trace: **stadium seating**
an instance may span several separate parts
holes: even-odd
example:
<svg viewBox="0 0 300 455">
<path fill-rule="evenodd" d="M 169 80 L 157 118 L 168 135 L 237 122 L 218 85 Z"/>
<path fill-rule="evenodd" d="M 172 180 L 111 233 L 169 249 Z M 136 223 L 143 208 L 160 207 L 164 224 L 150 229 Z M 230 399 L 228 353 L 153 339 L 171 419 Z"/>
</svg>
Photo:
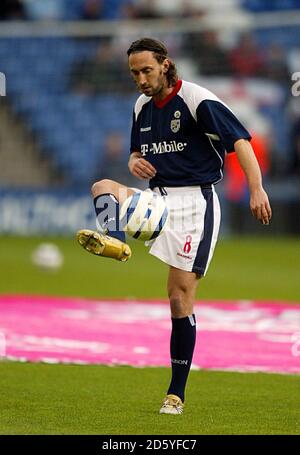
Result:
<svg viewBox="0 0 300 455">
<path fill-rule="evenodd" d="M 100 95 L 93 97 L 78 95 L 71 92 L 68 87 L 68 78 L 72 64 L 83 57 L 87 57 L 94 52 L 97 42 L 83 42 L 67 39 L 48 38 L 32 39 L 1 39 L 0 44 L 0 53 L 3 70 L 9 79 L 8 92 L 13 108 L 17 114 L 23 118 L 29 128 L 35 136 L 43 152 L 50 155 L 54 164 L 64 172 L 71 182 L 75 184 L 85 183 L 93 173 L 93 168 L 100 160 L 106 131 L 114 129 L 123 131 L 128 136 L 132 112 L 133 97 L 116 98 L 112 95 Z"/>
<path fill-rule="evenodd" d="M 87 0 L 42 0 L 44 1 L 36 0 L 23 0 L 26 16 L 31 20 L 79 20 L 84 18 L 84 4 Z M 128 0 L 110 0 L 108 1 L 100 2 L 99 15 L 95 19 L 113 20 L 120 17 L 122 9 L 124 3 L 128 3 Z"/>
<path fill-rule="evenodd" d="M 93 96 L 81 95 L 70 90 L 69 79 L 72 67 L 77 62 L 94 54 L 99 43 L 98 39 L 44 38 L 21 38 L 0 38 L 0 52 L 1 70 L 7 75 L 7 94 L 16 113 L 26 122 L 29 129 L 35 136 L 43 152 L 49 155 L 56 166 L 75 184 L 85 184 L 90 178 L 100 159 L 106 134 L 114 129 L 123 132 L 129 147 L 129 135 L 133 103 L 136 98 L 136 93 L 121 95 L 106 93 Z M 288 34 L 284 29 L 269 28 L 256 30 L 256 39 L 261 47 L 277 42 L 289 49 L 300 48 L 300 30 L 290 30 Z M 263 113 L 268 116 L 275 126 L 274 131 L 280 131 L 278 142 L 284 150 L 285 135 L 283 131 L 284 120 L 283 115 L 267 108 L 262 107 Z M 81 0 L 70 2 L 70 17 L 75 18 L 81 4 Z M 258 4 L 266 3 L 249 0 L 244 2 L 244 6 L 254 10 Z M 112 5 L 116 1 L 106 2 Z M 290 6 L 294 2 L 289 1 Z"/>
<path fill-rule="evenodd" d="M 295 9 L 299 8 L 299 0 L 271 0 L 273 1 L 267 0 L 241 0 L 241 3 L 244 8 L 249 10 L 253 12 L 275 11 L 284 10 Z"/>
</svg>

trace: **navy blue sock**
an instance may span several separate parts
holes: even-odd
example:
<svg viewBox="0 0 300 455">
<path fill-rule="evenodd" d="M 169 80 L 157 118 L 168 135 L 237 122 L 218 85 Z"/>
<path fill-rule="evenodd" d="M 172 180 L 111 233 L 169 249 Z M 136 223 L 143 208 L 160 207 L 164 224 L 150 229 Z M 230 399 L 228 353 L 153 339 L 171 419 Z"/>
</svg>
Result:
<svg viewBox="0 0 300 455">
<path fill-rule="evenodd" d="M 184 400 L 184 393 L 186 384 L 192 361 L 193 354 L 196 338 L 196 321 L 194 313 L 193 315 L 182 318 L 172 318 L 172 329 L 170 347 L 172 371 L 172 379 L 167 393 L 176 395 L 180 397 L 183 402 Z"/>
<path fill-rule="evenodd" d="M 97 221 L 96 221 L 98 229 L 103 232 L 107 232 L 105 231 L 108 230 L 107 234 L 125 243 L 125 234 L 120 225 L 119 215 L 119 211 L 120 207 L 118 201 L 113 194 L 106 193 L 98 196 L 94 198 L 94 204 L 96 215 Z"/>
</svg>

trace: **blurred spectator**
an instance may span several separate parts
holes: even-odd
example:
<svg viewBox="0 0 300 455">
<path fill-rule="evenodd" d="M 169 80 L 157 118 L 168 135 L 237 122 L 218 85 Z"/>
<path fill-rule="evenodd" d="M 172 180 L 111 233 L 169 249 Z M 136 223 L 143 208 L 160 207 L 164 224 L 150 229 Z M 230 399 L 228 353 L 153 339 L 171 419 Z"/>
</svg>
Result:
<svg viewBox="0 0 300 455">
<path fill-rule="evenodd" d="M 107 134 L 104 145 L 104 151 L 103 158 L 99 165 L 96 172 L 95 178 L 99 180 L 100 179 L 107 178 L 119 181 L 125 185 L 130 186 L 135 186 L 139 185 L 139 181 L 131 175 L 128 169 L 127 163 L 129 151 L 126 146 L 127 141 L 123 133 L 118 130 L 113 130 Z"/>
<path fill-rule="evenodd" d="M 27 15 L 30 20 L 60 20 L 64 18 L 64 2 L 60 0 L 23 0 L 24 7 Z"/>
<path fill-rule="evenodd" d="M 169 2 L 169 6 L 164 0 L 164 2 L 152 0 L 126 0 L 123 5 L 123 16 L 128 18 L 149 19 L 153 19 L 162 18 L 169 19 L 187 17 L 198 17 L 202 15 L 202 11 L 199 10 L 191 0 L 178 0 Z"/>
<path fill-rule="evenodd" d="M 127 19 L 132 20 L 136 18 L 137 14 L 137 9 L 134 3 L 130 1 L 123 4 L 122 5 L 120 11 L 120 17 L 123 19 Z"/>
<path fill-rule="evenodd" d="M 206 12 L 201 9 L 202 7 L 199 8 L 199 6 L 190 0 L 182 0 L 180 9 L 178 11 L 178 16 L 181 17 L 189 17 L 200 18 L 204 16 Z"/>
<path fill-rule="evenodd" d="M 295 122 L 292 127 L 291 142 L 292 156 L 290 173 L 299 177 L 300 177 L 300 116 Z"/>
<path fill-rule="evenodd" d="M 266 57 L 265 64 L 263 72 L 263 75 L 269 79 L 273 80 L 280 83 L 290 86 L 291 75 L 289 70 L 285 52 L 283 47 L 278 44 L 271 44 L 266 51 Z"/>
<path fill-rule="evenodd" d="M 236 153 L 231 153 L 226 155 L 225 166 L 225 178 L 224 182 L 225 190 L 225 196 L 228 202 L 228 213 L 229 231 L 240 233 L 247 231 L 247 226 L 248 221 L 244 214 L 244 210 L 245 204 L 248 204 L 248 188 L 245 175 L 242 170 L 237 158 Z M 270 161 L 268 144 L 266 139 L 262 136 L 256 133 L 251 132 L 252 138 L 251 143 L 260 167 L 263 176 L 268 175 L 270 168 Z"/>
<path fill-rule="evenodd" d="M 141 2 L 136 2 L 135 7 L 135 17 L 141 19 L 153 19 L 160 18 L 161 16 L 157 10 L 156 6 L 152 0 L 145 0 Z"/>
<path fill-rule="evenodd" d="M 104 0 L 84 0 L 82 7 L 81 15 L 81 19 L 86 20 L 98 20 L 103 18 L 103 12 Z"/>
<path fill-rule="evenodd" d="M 265 66 L 265 62 L 263 56 L 258 47 L 255 41 L 254 36 L 250 33 L 243 33 L 236 47 L 231 50 L 229 54 L 229 58 L 230 66 L 234 75 L 242 77 L 253 77 L 262 75 Z"/>
<path fill-rule="evenodd" d="M 1 0 L 0 7 L 0 20 L 21 20 L 26 18 L 26 15 L 25 10 L 23 4 L 20 0 Z"/>
<path fill-rule="evenodd" d="M 120 57 L 117 49 L 111 41 L 103 42 L 97 50 L 94 57 L 77 62 L 71 71 L 70 80 L 70 87 L 73 91 L 81 94 L 90 95 L 109 92 L 120 93 L 127 93 L 134 90 L 134 85 L 128 70 L 126 56 Z"/>
<path fill-rule="evenodd" d="M 157 0 L 138 0 L 135 2 L 139 4 L 144 3 L 151 3 L 151 7 L 156 13 L 159 17 L 172 18 L 177 18 L 197 16 L 199 12 L 202 14 L 203 4 L 206 6 L 205 2 L 201 2 L 199 7 L 199 0 L 163 0 L 165 1 Z"/>
<path fill-rule="evenodd" d="M 122 17 L 122 9 L 125 4 L 134 2 L 134 0 L 61 0 L 65 6 L 65 19 L 74 20 L 113 20 L 118 19 Z"/>
<path fill-rule="evenodd" d="M 196 3 L 190 0 L 172 0 L 169 2 L 157 0 L 138 0 L 134 2 L 128 2 L 125 6 L 125 10 L 129 11 L 129 17 L 135 18 L 146 19 L 150 19 L 163 18 L 167 19 L 187 17 L 199 17 L 202 15 L 202 11 L 196 5 Z"/>
<path fill-rule="evenodd" d="M 227 198 L 233 202 L 240 202 L 244 200 L 247 193 L 247 184 L 244 172 L 239 164 L 236 153 L 231 153 L 226 155 L 225 166 L 226 171 L 225 174 L 225 189 Z M 270 165 L 269 148 L 266 139 L 261 135 L 252 132 L 252 137 L 251 144 L 253 148 L 261 170 L 263 175 L 265 176 L 269 173 Z"/>
<path fill-rule="evenodd" d="M 186 52 L 190 55 L 200 74 L 208 76 L 219 76 L 228 75 L 230 71 L 227 53 L 221 47 L 218 40 L 218 34 L 214 31 L 210 30 L 202 33 L 197 33 L 189 34 L 186 40 L 185 46 Z"/>
</svg>

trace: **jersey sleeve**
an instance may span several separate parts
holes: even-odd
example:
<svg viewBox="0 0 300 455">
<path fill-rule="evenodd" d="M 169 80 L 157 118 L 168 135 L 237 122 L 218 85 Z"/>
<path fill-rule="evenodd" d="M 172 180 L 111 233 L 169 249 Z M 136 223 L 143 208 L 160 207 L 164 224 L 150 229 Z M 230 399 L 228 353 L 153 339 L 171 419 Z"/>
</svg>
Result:
<svg viewBox="0 0 300 455">
<path fill-rule="evenodd" d="M 139 124 L 139 120 L 136 120 L 136 116 L 134 111 L 133 113 L 132 125 L 131 134 L 131 141 L 130 152 L 140 151 L 141 147 L 140 146 L 140 139 Z"/>
<path fill-rule="evenodd" d="M 225 148 L 228 153 L 234 151 L 234 144 L 237 140 L 242 139 L 251 140 L 251 135 L 247 130 L 240 122 L 228 107 L 219 101 L 211 100 L 204 100 L 199 105 L 196 112 L 197 116 L 197 123 L 204 129 L 204 133 L 209 135 L 210 134 L 217 136 Z"/>
</svg>

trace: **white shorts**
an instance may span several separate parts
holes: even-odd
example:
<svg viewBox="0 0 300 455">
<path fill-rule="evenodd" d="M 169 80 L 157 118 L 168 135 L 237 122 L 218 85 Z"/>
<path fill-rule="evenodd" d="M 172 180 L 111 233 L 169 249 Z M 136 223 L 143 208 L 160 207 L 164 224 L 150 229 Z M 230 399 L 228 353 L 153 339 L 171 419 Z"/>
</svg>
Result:
<svg viewBox="0 0 300 455">
<path fill-rule="evenodd" d="M 219 200 L 213 185 L 204 187 L 197 186 L 187 187 L 173 187 L 153 188 L 154 192 L 161 195 L 165 200 L 169 209 L 169 220 L 168 224 L 160 236 L 151 242 L 151 246 L 149 253 L 155 256 L 164 262 L 179 269 L 186 271 L 194 272 L 201 276 L 205 275 L 213 255 L 218 236 L 221 216 Z"/>
</svg>

